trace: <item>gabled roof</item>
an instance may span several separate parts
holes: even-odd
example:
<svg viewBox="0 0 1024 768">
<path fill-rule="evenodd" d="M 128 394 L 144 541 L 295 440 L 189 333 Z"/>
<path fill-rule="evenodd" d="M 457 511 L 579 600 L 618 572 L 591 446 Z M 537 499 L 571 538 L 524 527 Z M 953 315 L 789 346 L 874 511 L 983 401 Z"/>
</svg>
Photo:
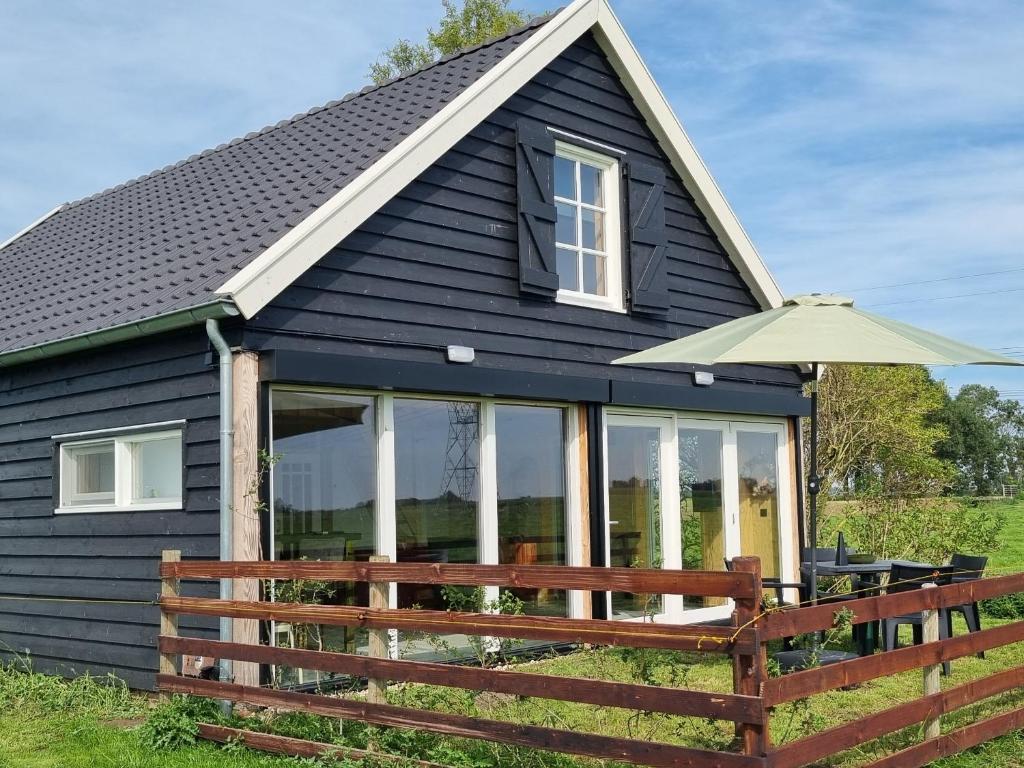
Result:
<svg viewBox="0 0 1024 768">
<path fill-rule="evenodd" d="M 170 327 L 237 310 L 250 318 L 394 196 L 587 31 L 592 32 L 735 265 L 764 309 L 782 304 L 778 288 L 605 0 L 576 0 L 567 7 L 496 40 L 459 53 L 412 74 L 360 92 L 51 213 L 0 248 L 0 301 L 5 306 L 0 353 L 0 365 L 95 343 L 98 334 L 115 338 Z"/>
</svg>

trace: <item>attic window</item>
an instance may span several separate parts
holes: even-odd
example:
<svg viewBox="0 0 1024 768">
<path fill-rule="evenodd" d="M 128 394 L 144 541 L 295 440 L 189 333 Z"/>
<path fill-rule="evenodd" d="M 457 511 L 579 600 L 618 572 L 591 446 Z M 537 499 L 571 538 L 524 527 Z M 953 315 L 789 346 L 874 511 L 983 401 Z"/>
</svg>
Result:
<svg viewBox="0 0 1024 768">
<path fill-rule="evenodd" d="M 180 428 L 149 431 L 133 431 L 127 434 L 98 436 L 88 439 L 58 439 L 58 467 L 59 503 L 55 512 L 95 512 L 180 509 L 182 504 L 182 432 Z"/>
<path fill-rule="evenodd" d="M 617 160 L 571 144 L 556 142 L 554 165 L 554 187 L 557 218 L 555 231 L 557 272 L 559 278 L 558 301 L 590 307 L 623 311 L 623 300 L 621 283 L 620 202 Z"/>
</svg>

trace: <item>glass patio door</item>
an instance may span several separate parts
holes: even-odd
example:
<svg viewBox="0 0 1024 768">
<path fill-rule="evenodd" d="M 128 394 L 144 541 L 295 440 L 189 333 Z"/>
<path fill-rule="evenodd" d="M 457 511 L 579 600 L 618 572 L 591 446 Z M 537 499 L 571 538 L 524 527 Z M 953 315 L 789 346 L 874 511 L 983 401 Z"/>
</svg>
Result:
<svg viewBox="0 0 1024 768">
<path fill-rule="evenodd" d="M 725 480 L 725 469 L 733 446 L 728 421 L 685 419 L 679 418 L 677 425 L 679 505 L 681 560 L 683 569 L 718 571 L 725 570 L 725 560 L 736 552 L 738 539 L 735 523 L 734 496 Z M 684 621 L 704 621 L 727 617 L 732 610 L 731 603 L 727 598 L 694 596 L 683 597 Z"/>
<path fill-rule="evenodd" d="M 680 568 L 680 557 L 678 517 L 666 513 L 677 507 L 678 490 L 672 481 L 675 456 L 675 444 L 671 418 L 609 415 L 606 428 L 607 560 L 610 566 L 640 568 Z M 635 620 L 660 619 L 679 614 L 681 597 L 619 592 L 611 592 L 609 596 L 610 617 L 617 619 Z"/>
<path fill-rule="evenodd" d="M 784 556 L 791 548 L 783 536 L 783 527 L 780 515 L 785 489 L 780 482 L 780 478 L 789 476 L 780 471 L 786 459 L 784 452 L 784 434 L 777 424 L 737 424 L 735 426 L 735 444 L 737 468 L 738 502 L 739 554 L 746 556 L 758 556 L 761 560 L 763 577 L 779 577 Z"/>
</svg>

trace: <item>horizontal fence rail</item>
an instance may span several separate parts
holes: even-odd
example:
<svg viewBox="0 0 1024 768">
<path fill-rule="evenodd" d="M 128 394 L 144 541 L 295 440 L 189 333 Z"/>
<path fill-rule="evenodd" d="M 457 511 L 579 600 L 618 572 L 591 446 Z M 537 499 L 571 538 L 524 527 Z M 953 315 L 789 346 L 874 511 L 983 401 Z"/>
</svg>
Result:
<svg viewBox="0 0 1024 768">
<path fill-rule="evenodd" d="M 161 637 L 159 643 L 160 653 L 181 653 L 298 668 L 313 669 L 356 677 L 375 678 L 566 701 L 687 716 L 710 717 L 748 723 L 764 723 L 764 711 L 758 697 L 575 678 L 420 661 L 383 659 L 355 654 L 248 645 L 178 637 Z"/>
<path fill-rule="evenodd" d="M 410 609 L 394 609 L 288 603 L 232 601 L 202 598 L 162 598 L 160 605 L 165 613 L 281 621 L 303 624 L 314 624 L 435 633 L 545 640 L 566 643 L 586 643 L 644 648 L 730 653 L 734 651 L 753 653 L 755 647 L 753 630 L 746 628 L 738 630 L 728 627 L 697 627 L 678 625 L 534 616 Z"/>
<path fill-rule="evenodd" d="M 262 579 L 311 579 L 331 581 L 386 582 L 463 586 L 494 586 L 515 588 L 608 591 L 712 597 L 746 597 L 752 594 L 754 584 L 752 574 L 743 572 L 711 571 L 676 571 L 657 569 L 527 565 L 488 565 L 441 563 L 398 563 L 339 561 L 294 561 L 250 562 L 187 561 L 162 563 L 161 576 L 185 579 L 257 578 Z"/>
<path fill-rule="evenodd" d="M 923 741 L 872 763 L 876 768 L 914 768 L 1024 726 L 1024 709 L 1020 707 L 942 735 L 939 717 L 959 709 L 1024 689 L 1024 666 L 1017 666 L 940 691 L 938 681 L 939 664 L 1024 641 L 1024 620 L 938 641 L 938 610 L 1024 591 L 1024 574 L 979 579 L 947 586 L 784 609 L 764 607 L 760 564 L 756 558 L 735 558 L 732 572 L 671 571 L 650 569 L 372 562 L 180 562 L 175 552 L 167 552 L 161 567 L 160 690 L 361 721 L 378 726 L 407 728 L 642 765 L 741 768 L 800 768 L 907 728 L 924 723 Z M 718 653 L 732 657 L 733 692 L 725 693 L 570 677 L 391 657 L 389 632 L 396 631 Z M 385 693 L 388 682 L 433 685 L 687 717 L 714 718 L 735 723 L 737 751 L 718 751 L 389 705 Z M 394 583 L 628 592 L 733 598 L 735 607 L 731 627 L 387 607 Z M 768 642 L 834 627 L 838 614 L 852 612 L 855 625 L 920 612 L 926 643 L 772 678 L 767 671 Z M 772 707 L 914 669 L 925 669 L 923 696 L 778 746 L 772 746 L 770 730 Z M 178 615 L 198 615 L 237 619 L 362 628 L 368 630 L 370 655 L 178 637 Z M 369 583 L 369 607 L 181 597 L 180 580 L 234 579 L 352 581 Z M 176 660 L 183 655 L 230 660 L 236 664 L 314 670 L 368 681 L 366 698 L 339 697 L 184 677 L 177 673 Z M 199 735 L 213 741 L 238 741 L 258 749 L 298 756 L 366 756 L 361 750 L 202 723 Z M 413 760 L 409 763 L 434 768 L 430 762 Z"/>
<path fill-rule="evenodd" d="M 899 593 L 845 600 L 841 604 L 827 603 L 768 614 L 761 623 L 762 637 L 766 640 L 777 639 L 827 629 L 833 626 L 837 609 L 848 610 L 854 614 L 858 624 L 922 611 L 966 604 L 1011 593 L 1024 592 L 1024 572 L 1005 576 L 977 579 L 966 582 L 929 589 L 919 589 Z"/>
<path fill-rule="evenodd" d="M 281 707 L 329 717 L 353 719 L 376 725 L 418 729 L 450 736 L 498 741 L 507 744 L 574 754 L 599 759 L 618 760 L 662 768 L 720 766 L 724 768 L 749 768 L 764 766 L 761 758 L 643 741 L 492 720 L 448 713 L 309 694 L 252 687 L 206 680 L 159 675 L 160 690 L 235 701 L 255 706 Z"/>
</svg>

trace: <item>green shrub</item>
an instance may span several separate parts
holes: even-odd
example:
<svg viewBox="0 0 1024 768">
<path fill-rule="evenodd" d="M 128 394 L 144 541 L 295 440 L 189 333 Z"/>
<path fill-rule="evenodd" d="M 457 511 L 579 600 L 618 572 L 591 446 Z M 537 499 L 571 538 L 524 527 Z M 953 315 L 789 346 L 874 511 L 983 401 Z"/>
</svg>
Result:
<svg viewBox="0 0 1024 768">
<path fill-rule="evenodd" d="M 837 531 L 843 531 L 847 545 L 882 558 L 911 560 L 939 564 L 947 562 L 954 552 L 983 553 L 997 549 L 1000 543 L 1000 534 L 1006 523 L 1006 514 L 997 507 L 976 504 L 960 498 L 895 498 L 879 494 L 866 493 L 836 513 L 830 507 L 823 519 L 819 534 L 819 546 L 835 546 Z"/>
<path fill-rule="evenodd" d="M 140 737 L 143 743 L 155 749 L 177 749 L 197 743 L 199 722 L 218 723 L 223 719 L 217 703 L 213 700 L 177 695 L 172 700 L 163 703 L 152 711 L 139 730 Z"/>
<path fill-rule="evenodd" d="M 1014 593 L 981 601 L 980 608 L 983 613 L 990 617 L 1000 619 L 1024 619 L 1024 593 Z"/>
</svg>

